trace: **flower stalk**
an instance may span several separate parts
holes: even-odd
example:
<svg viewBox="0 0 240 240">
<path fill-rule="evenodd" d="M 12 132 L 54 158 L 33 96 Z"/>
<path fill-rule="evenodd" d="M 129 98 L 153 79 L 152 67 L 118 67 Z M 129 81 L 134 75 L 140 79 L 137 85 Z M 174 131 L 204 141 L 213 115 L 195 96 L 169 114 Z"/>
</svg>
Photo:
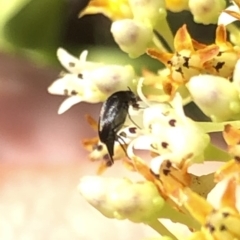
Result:
<svg viewBox="0 0 240 240">
<path fill-rule="evenodd" d="M 149 226 L 161 235 L 164 236 L 164 235 L 168 236 L 173 240 L 177 240 L 177 239 L 163 224 L 156 219 L 157 220 L 154 220 L 150 222 L 146 223 Z"/>
<path fill-rule="evenodd" d="M 173 41 L 174 39 L 173 35 L 166 18 L 163 18 L 162 20 L 157 23 L 154 29 L 159 35 L 161 35 L 172 51 L 174 51 Z"/>
</svg>

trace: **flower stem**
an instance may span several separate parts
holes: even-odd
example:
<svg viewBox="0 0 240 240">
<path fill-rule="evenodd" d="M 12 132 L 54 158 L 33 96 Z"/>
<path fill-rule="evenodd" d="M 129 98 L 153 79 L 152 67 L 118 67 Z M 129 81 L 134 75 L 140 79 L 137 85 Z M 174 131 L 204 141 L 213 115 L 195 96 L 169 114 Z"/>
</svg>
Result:
<svg viewBox="0 0 240 240">
<path fill-rule="evenodd" d="M 162 209 L 161 208 L 160 216 L 158 217 L 170 219 L 172 222 L 176 222 L 181 223 L 187 226 L 196 230 L 200 229 L 200 224 L 194 220 L 191 216 L 180 212 L 171 207 L 170 205 L 166 203 Z"/>
<path fill-rule="evenodd" d="M 226 122 L 222 122 L 218 123 L 214 122 L 198 122 L 199 127 L 201 127 L 206 133 L 215 132 L 220 132 L 224 130 L 224 126 L 227 124 L 231 124 L 232 126 L 240 129 L 240 121 L 228 121 Z"/>
<path fill-rule="evenodd" d="M 154 28 L 154 29 L 159 35 L 163 37 L 163 38 L 166 42 L 172 51 L 173 53 L 174 51 L 174 44 L 173 46 L 174 38 L 172 32 L 166 19 L 167 18 L 163 18 L 162 20 L 158 22 L 158 23 Z"/>
<path fill-rule="evenodd" d="M 149 48 L 156 48 L 162 52 L 167 52 L 167 50 L 165 46 L 163 44 L 159 39 L 158 37 L 154 35 L 152 41 L 150 46 L 149 44 Z"/>
<path fill-rule="evenodd" d="M 150 221 L 152 222 L 144 223 L 148 225 L 160 234 L 160 235 L 164 236 L 164 235 L 168 236 L 172 238 L 172 240 L 177 240 L 177 239 L 163 224 L 156 219 L 154 220 Z"/>
</svg>

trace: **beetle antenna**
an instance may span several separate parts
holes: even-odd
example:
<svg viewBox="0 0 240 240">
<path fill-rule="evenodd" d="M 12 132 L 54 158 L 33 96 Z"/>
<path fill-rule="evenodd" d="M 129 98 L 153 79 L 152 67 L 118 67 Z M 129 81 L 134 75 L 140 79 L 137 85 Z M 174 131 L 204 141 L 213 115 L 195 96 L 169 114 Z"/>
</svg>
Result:
<svg viewBox="0 0 240 240">
<path fill-rule="evenodd" d="M 133 92 L 132 91 L 131 89 L 128 85 L 127 89 L 128 87 L 129 91 Z"/>
</svg>

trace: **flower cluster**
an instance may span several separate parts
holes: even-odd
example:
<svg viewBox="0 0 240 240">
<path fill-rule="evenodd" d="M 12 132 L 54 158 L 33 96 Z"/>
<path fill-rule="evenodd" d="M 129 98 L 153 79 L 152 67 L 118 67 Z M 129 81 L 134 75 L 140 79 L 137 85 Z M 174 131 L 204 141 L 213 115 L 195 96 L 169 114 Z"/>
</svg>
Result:
<svg viewBox="0 0 240 240">
<path fill-rule="evenodd" d="M 155 239 L 220 240 L 240 240 L 240 207 L 239 203 L 240 179 L 240 54 L 238 35 L 239 29 L 229 23 L 240 19 L 240 2 L 236 0 L 227 9 L 225 0 L 180 1 L 174 0 L 123 0 L 119 1 L 109 0 L 92 0 L 80 16 L 88 14 L 102 13 L 113 20 L 111 31 L 119 47 L 131 57 L 137 57 L 144 53 L 163 63 L 165 67 L 156 73 L 144 69 L 139 77 L 131 66 L 110 65 L 86 61 L 87 51 L 83 51 L 78 60 L 60 47 L 56 53 L 61 63 L 66 70 L 48 89 L 50 93 L 69 96 L 59 108 L 59 113 L 63 113 L 73 105 L 82 101 L 92 103 L 103 102 L 114 93 L 131 89 L 138 98 L 137 107 L 129 105 L 126 120 L 118 132 L 114 132 L 115 124 L 119 119 L 110 119 L 109 130 L 116 134 L 113 156 L 109 156 L 109 149 L 98 137 L 83 140 L 83 145 L 89 152 L 90 161 L 100 161 L 97 173 L 101 174 L 107 170 L 109 157 L 123 162 L 124 166 L 140 175 L 144 180 L 136 182 L 129 179 L 113 178 L 104 178 L 99 176 L 83 177 L 79 185 L 79 191 L 86 200 L 108 218 L 125 219 L 138 223 L 145 223 L 157 231 L 162 236 Z M 177 30 L 174 39 L 166 20 L 167 10 L 175 12 L 189 9 L 195 22 L 204 24 L 217 23 L 215 41 L 209 45 L 201 43 L 192 38 L 185 24 Z M 192 101 L 209 118 L 209 122 L 197 122 L 185 115 L 184 106 Z M 198 165 L 214 160 L 223 163 L 221 167 L 200 174 L 195 170 Z M 228 150 L 218 148 L 211 140 L 210 132 L 222 132 Z M 94 131 L 99 131 L 97 121 L 87 114 L 87 121 Z M 172 53 L 167 51 L 155 33 L 162 35 L 172 49 Z M 149 157 L 142 157 L 138 150 L 148 153 Z M 228 39 L 226 25 L 229 25 L 230 39 Z M 163 219 L 172 220 L 166 224 Z M 185 228 L 184 233 L 179 230 Z"/>
<path fill-rule="evenodd" d="M 232 77 L 234 69 L 239 57 L 240 52 L 238 47 L 233 47 L 231 43 L 227 41 L 226 30 L 223 25 L 218 25 L 216 32 L 216 39 L 214 44 L 207 46 L 192 39 L 187 31 L 185 24 L 183 27 L 178 30 L 174 39 L 175 53 L 168 53 L 153 49 L 147 49 L 148 54 L 153 57 L 164 63 L 168 70 L 168 74 L 162 77 L 163 86 L 165 90 L 170 95 L 174 95 L 179 87 L 183 85 L 189 92 L 192 98 L 202 111 L 214 121 L 222 121 L 239 117 L 239 105 L 238 90 L 234 84 L 239 80 L 236 78 L 238 69 L 236 66 L 235 76 L 232 83 L 228 80 Z M 227 111 L 223 111 L 216 107 L 216 113 L 212 108 L 213 101 Z M 229 101 L 229 102 L 222 101 L 221 97 L 223 88 L 225 90 L 224 94 Z M 222 106 L 223 102 L 226 102 L 226 109 Z M 200 93 L 203 91 L 206 93 L 204 96 Z M 226 90 L 226 89 L 229 89 L 229 95 Z"/>
</svg>

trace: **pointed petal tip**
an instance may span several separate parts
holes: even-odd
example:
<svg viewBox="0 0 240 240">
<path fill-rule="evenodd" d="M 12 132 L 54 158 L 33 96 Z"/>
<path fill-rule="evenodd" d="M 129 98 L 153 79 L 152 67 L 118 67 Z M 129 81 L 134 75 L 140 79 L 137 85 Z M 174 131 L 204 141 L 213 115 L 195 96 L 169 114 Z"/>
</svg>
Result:
<svg viewBox="0 0 240 240">
<path fill-rule="evenodd" d="M 57 54 L 58 59 L 62 57 L 60 56 L 62 56 L 68 52 L 63 48 L 59 47 L 57 50 L 56 56 Z"/>
<path fill-rule="evenodd" d="M 58 112 L 59 115 L 65 112 L 69 109 L 74 105 L 82 101 L 81 97 L 79 96 L 72 96 L 74 97 L 70 97 L 64 100 L 60 106 Z"/>
<path fill-rule="evenodd" d="M 64 80 L 62 78 L 55 80 L 47 89 L 48 93 L 56 95 L 64 95 L 64 90 L 66 85 Z"/>
<path fill-rule="evenodd" d="M 174 40 L 174 46 L 176 50 L 176 52 L 180 52 L 182 50 L 190 50 L 192 53 L 194 50 L 192 40 L 190 35 L 187 29 L 187 27 L 185 23 L 181 28 L 180 27 L 176 33 Z"/>
</svg>

